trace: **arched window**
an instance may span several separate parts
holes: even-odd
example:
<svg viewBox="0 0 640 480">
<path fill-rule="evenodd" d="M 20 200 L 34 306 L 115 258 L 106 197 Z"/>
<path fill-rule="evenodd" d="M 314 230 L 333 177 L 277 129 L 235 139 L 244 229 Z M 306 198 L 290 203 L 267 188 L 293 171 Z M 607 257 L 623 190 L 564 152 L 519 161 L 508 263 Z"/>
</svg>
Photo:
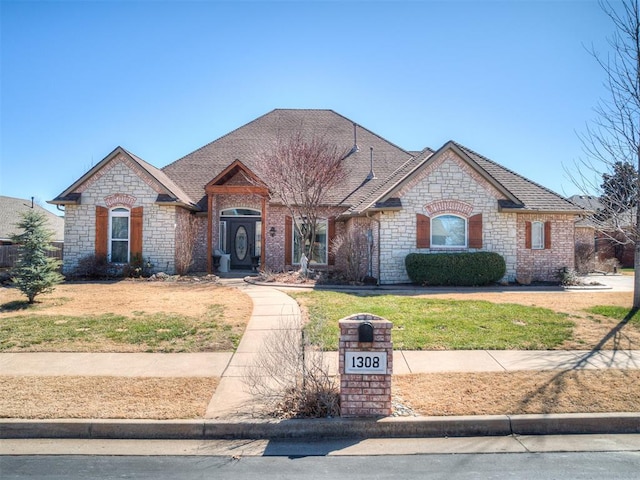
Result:
<svg viewBox="0 0 640 480">
<path fill-rule="evenodd" d="M 435 217 L 431 219 L 431 247 L 450 248 L 463 248 L 467 246 L 467 219 L 456 215 L 446 214 Z"/>
<path fill-rule="evenodd" d="M 118 207 L 110 210 L 109 215 L 109 233 L 108 254 L 111 262 L 116 263 L 129 263 L 130 222 L 130 211 L 126 208 Z"/>
</svg>

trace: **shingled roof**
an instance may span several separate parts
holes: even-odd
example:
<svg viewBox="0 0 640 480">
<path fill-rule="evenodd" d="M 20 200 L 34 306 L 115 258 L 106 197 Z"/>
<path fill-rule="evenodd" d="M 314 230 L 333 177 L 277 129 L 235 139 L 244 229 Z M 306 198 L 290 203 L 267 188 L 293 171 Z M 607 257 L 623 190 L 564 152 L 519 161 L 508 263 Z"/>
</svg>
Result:
<svg viewBox="0 0 640 480">
<path fill-rule="evenodd" d="M 82 194 L 75 192 L 82 184 L 88 180 L 113 159 L 122 153 L 127 156 L 152 178 L 158 185 L 162 191 L 158 194 L 157 203 L 176 204 L 192 209 L 196 210 L 197 208 L 189 196 L 170 178 L 162 171 L 128 151 L 121 147 L 117 147 L 101 161 L 54 199 L 47 203 L 62 205 L 78 203 Z"/>
<path fill-rule="evenodd" d="M 28 212 L 32 209 L 43 214 L 47 220 L 48 229 L 53 233 L 52 241 L 61 242 L 64 240 L 64 219 L 48 211 L 37 204 L 32 204 L 31 200 L 4 196 L 0 196 L 0 241 L 11 241 L 11 236 L 22 232 L 16 225 L 22 220 L 21 214 Z"/>
<path fill-rule="evenodd" d="M 511 206 L 518 210 L 525 210 L 546 212 L 567 213 L 584 213 L 584 210 L 560 195 L 504 167 L 464 146 L 454 142 L 462 151 L 491 177 L 506 189 L 521 202 Z M 503 206 L 503 210 L 508 209 Z"/>
<path fill-rule="evenodd" d="M 79 202 L 79 194 L 73 192 L 118 153 L 125 153 L 164 188 L 156 202 L 177 204 L 193 209 L 207 210 L 205 186 L 235 161 L 239 161 L 250 170 L 256 172 L 262 154 L 275 147 L 277 141 L 299 132 L 305 137 L 316 136 L 348 153 L 345 159 L 346 173 L 344 182 L 329 193 L 327 204 L 345 207 L 345 214 L 358 215 L 370 210 L 402 208 L 401 199 L 393 196 L 401 186 L 447 149 L 452 149 L 475 170 L 505 196 L 499 203 L 501 211 L 534 211 L 552 213 L 585 213 L 580 207 L 541 185 L 531 181 L 460 144 L 450 141 L 437 151 L 427 148 L 419 152 L 410 152 L 401 148 L 349 119 L 331 110 L 301 109 L 275 109 L 160 169 L 153 166 L 131 153 L 119 147 L 50 203 L 62 204 Z"/>
<path fill-rule="evenodd" d="M 300 132 L 307 135 L 316 135 L 346 151 L 358 146 L 346 159 L 347 177 L 342 185 L 332 191 L 328 200 L 332 204 L 344 206 L 350 214 L 358 214 L 370 209 L 385 208 L 400 208 L 400 203 L 388 195 L 428 162 L 436 152 L 429 148 L 417 153 L 404 150 L 351 120 L 331 110 L 276 109 L 210 143 L 163 168 L 164 172 L 202 208 L 206 209 L 205 185 L 235 160 L 239 160 L 251 170 L 255 170 L 261 154 L 274 146 L 278 139 L 290 134 Z M 495 186 L 505 194 L 507 200 L 500 202 L 501 210 L 507 210 L 575 213 L 581 210 L 563 197 L 540 185 L 533 182 L 462 145 L 452 141 L 441 148 L 438 153 L 454 144 L 459 154 Z M 374 178 L 367 181 L 372 163 Z"/>
<path fill-rule="evenodd" d="M 413 158 L 412 154 L 406 151 L 332 110 L 314 110 L 276 109 L 210 143 L 161 169 L 172 179 L 202 208 L 206 209 L 205 185 L 235 160 L 239 160 L 251 170 L 256 171 L 259 158 L 262 153 L 274 147 L 278 139 L 299 132 L 305 135 L 315 135 L 349 153 L 356 144 L 359 149 L 348 155 L 345 162 L 347 174 L 344 183 L 330 193 L 328 200 L 331 204 L 349 206 L 359 203 L 379 187 L 400 167 Z M 367 181 L 372 157 L 375 178 Z"/>
<path fill-rule="evenodd" d="M 383 208 L 391 202 L 402 186 L 421 171 L 423 167 L 434 161 L 444 152 L 452 149 L 457 155 L 506 197 L 498 202 L 501 211 L 534 211 L 552 213 L 584 213 L 583 209 L 559 195 L 546 188 L 539 185 L 469 149 L 453 141 L 449 141 L 436 152 L 427 148 L 407 162 L 376 191 L 373 196 L 364 199 L 361 204 L 351 209 L 354 213 Z M 399 208 L 398 199 L 392 202 L 395 208 Z"/>
</svg>

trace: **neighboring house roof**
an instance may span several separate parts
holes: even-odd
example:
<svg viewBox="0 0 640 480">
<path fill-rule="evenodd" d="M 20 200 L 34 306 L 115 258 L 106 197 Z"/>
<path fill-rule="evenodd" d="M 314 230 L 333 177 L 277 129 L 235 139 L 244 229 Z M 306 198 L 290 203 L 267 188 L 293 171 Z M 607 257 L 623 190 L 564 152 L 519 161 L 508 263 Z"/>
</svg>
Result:
<svg viewBox="0 0 640 480">
<path fill-rule="evenodd" d="M 599 211 L 602 207 L 602 204 L 599 197 L 595 196 L 587 195 L 573 195 L 567 199 L 580 207 L 593 212 Z"/>
<path fill-rule="evenodd" d="M 23 233 L 16 225 L 22 220 L 22 214 L 31 210 L 33 201 L 25 199 L 4 196 L 0 196 L 0 241 L 11 241 L 12 235 Z M 49 230 L 53 232 L 53 241 L 60 242 L 64 241 L 64 219 L 50 212 L 37 204 L 33 204 L 33 209 L 44 214 L 47 220 Z"/>
<path fill-rule="evenodd" d="M 576 223 L 576 227 L 586 227 L 595 229 L 604 232 L 627 231 L 633 228 L 636 222 L 637 211 L 635 207 L 616 212 L 610 209 L 606 209 L 603 205 L 599 197 L 586 195 L 576 195 L 569 197 L 569 200 L 585 209 L 585 217 Z"/>
<path fill-rule="evenodd" d="M 597 212 L 603 207 L 599 197 L 588 195 L 573 195 L 567 199 L 576 205 L 585 209 L 584 218 L 579 219 L 576 223 L 576 227 L 589 228 L 597 229 L 603 227 L 602 222 L 596 220 L 593 214 Z"/>
<path fill-rule="evenodd" d="M 106 165 L 120 154 L 124 154 L 150 176 L 158 185 L 162 191 L 157 198 L 156 203 L 167 204 L 177 204 L 194 210 L 198 208 L 188 195 L 171 179 L 162 171 L 121 147 L 117 147 L 106 157 L 92 168 L 84 175 L 54 199 L 48 202 L 52 204 L 74 204 L 80 201 L 81 193 L 77 193 L 76 190 Z"/>
</svg>

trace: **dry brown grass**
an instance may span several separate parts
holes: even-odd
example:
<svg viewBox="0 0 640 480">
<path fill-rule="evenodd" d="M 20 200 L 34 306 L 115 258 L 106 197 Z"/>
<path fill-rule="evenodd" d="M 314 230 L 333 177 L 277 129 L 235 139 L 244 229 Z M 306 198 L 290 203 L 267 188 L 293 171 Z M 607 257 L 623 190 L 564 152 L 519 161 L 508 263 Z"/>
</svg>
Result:
<svg viewBox="0 0 640 480">
<path fill-rule="evenodd" d="M 49 419 L 61 418 L 176 419 L 202 418 L 218 383 L 217 378 L 136 378 L 114 377 L 27 377 L 1 376 L 0 381 L 0 418 Z"/>
<path fill-rule="evenodd" d="M 247 296 L 235 289 L 218 285 L 211 282 L 196 283 L 192 282 L 158 282 L 127 280 L 112 282 L 67 282 L 56 287 L 53 293 L 37 296 L 35 310 L 40 315 L 96 315 L 110 313 L 128 316 L 133 312 L 158 313 L 174 313 L 192 316 L 200 316 L 205 314 L 209 305 L 213 303 L 223 303 L 227 308 L 227 322 L 247 321 L 252 309 L 252 304 Z M 25 300 L 24 294 L 13 288 L 1 288 L 0 293 L 0 304 Z M 30 310 L 0 311 L 0 318 L 24 314 L 28 314 Z"/>
<path fill-rule="evenodd" d="M 640 411 L 640 370 L 578 370 L 574 371 L 555 371 L 533 372 L 527 371 L 496 373 L 444 373 L 394 376 L 393 390 L 402 403 L 423 415 L 489 415 L 512 414 L 574 413 L 635 412 Z"/>
<path fill-rule="evenodd" d="M 211 282 L 153 282 L 138 280 L 123 280 L 114 282 L 69 282 L 57 286 L 53 293 L 39 296 L 33 306 L 26 305 L 25 297 L 15 288 L 0 288 L 0 323 L 3 318 L 26 316 L 88 318 L 108 314 L 119 315 L 133 319 L 152 316 L 156 314 L 175 315 L 193 318 L 195 323 L 204 325 L 198 335 L 181 342 L 182 351 L 228 351 L 233 349 L 232 338 L 240 338 L 252 313 L 253 304 L 249 297 L 238 290 Z M 149 346 L 143 342 L 136 343 L 111 340 L 102 336 L 91 338 L 67 338 L 61 335 L 39 342 L 21 342 L 19 338 L 15 339 L 15 345 L 4 351 L 11 352 L 57 351 L 64 352 L 134 352 L 149 351 Z M 222 314 L 216 321 L 228 328 L 211 333 L 212 329 L 206 325 L 212 309 Z M 64 319 L 55 322 L 66 323 Z"/>
</svg>

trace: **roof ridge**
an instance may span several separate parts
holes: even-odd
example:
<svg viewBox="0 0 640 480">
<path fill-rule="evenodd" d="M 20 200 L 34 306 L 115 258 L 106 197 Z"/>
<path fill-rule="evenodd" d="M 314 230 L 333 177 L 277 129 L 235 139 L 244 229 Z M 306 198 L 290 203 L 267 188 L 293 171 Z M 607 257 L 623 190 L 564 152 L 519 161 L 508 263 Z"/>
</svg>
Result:
<svg viewBox="0 0 640 480">
<path fill-rule="evenodd" d="M 243 124 L 221 136 L 194 150 L 180 157 L 174 161 L 168 164 L 160 169 L 164 172 L 168 168 L 185 158 L 208 147 L 213 144 L 231 135 L 239 130 L 248 126 L 254 123 L 272 113 L 278 110 L 283 110 L 281 109 L 272 109 L 271 111 L 267 112 L 260 116 L 250 121 Z"/>
<path fill-rule="evenodd" d="M 554 195 L 572 204 L 567 198 L 548 188 L 510 169 L 495 161 L 490 159 L 483 155 L 453 140 L 450 141 L 466 152 L 470 153 L 504 170 L 509 173 L 514 175 L 525 181 Z M 488 171 L 487 174 L 494 178 Z M 494 180 L 498 181 L 497 179 Z"/>
<path fill-rule="evenodd" d="M 144 169 L 161 185 L 172 193 L 178 200 L 187 201 L 193 205 L 196 205 L 192 198 L 178 185 L 177 185 L 173 179 L 162 170 L 143 159 L 137 155 L 120 146 L 120 149 L 128 155 Z M 158 178 L 160 174 L 164 178 Z"/>
<path fill-rule="evenodd" d="M 407 154 L 413 156 L 412 153 L 383 137 L 358 123 L 343 115 L 335 111 L 330 109 L 329 111 L 333 112 L 336 115 L 356 125 L 370 134 L 387 143 Z"/>
<path fill-rule="evenodd" d="M 228 132 L 198 148 L 182 156 L 170 163 L 159 169 L 163 171 L 183 159 L 195 153 L 204 149 L 217 142 L 254 123 L 273 113 L 281 111 L 304 111 L 327 112 L 331 112 L 350 121 L 350 120 L 331 109 L 322 109 L 300 108 L 275 108 L 245 123 Z"/>
<path fill-rule="evenodd" d="M 392 172 L 387 178 L 371 191 L 369 195 L 354 206 L 352 210 L 357 209 L 366 202 L 370 205 L 377 199 L 379 199 L 381 195 L 377 194 L 382 189 L 386 187 L 393 181 L 395 176 L 405 168 L 409 163 L 414 161 L 428 150 L 431 154 L 418 162 L 413 168 L 402 177 L 404 178 L 420 166 L 425 161 L 435 153 L 430 147 L 425 147 L 422 151 L 410 158 Z M 402 180 L 394 182 L 396 184 Z M 369 200 L 374 197 L 373 201 Z"/>
</svg>

